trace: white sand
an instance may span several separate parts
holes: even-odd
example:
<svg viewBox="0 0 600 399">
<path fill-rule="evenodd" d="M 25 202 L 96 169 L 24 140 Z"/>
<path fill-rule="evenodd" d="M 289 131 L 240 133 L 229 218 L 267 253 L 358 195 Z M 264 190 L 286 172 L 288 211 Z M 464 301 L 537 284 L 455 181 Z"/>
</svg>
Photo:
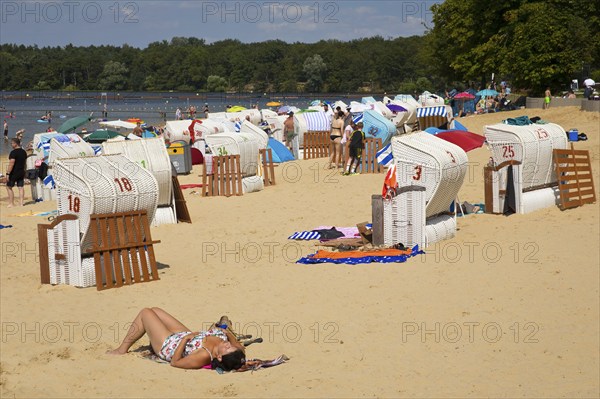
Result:
<svg viewBox="0 0 600 399">
<path fill-rule="evenodd" d="M 205 198 L 185 192 L 193 223 L 154 227 L 153 238 L 163 241 L 155 247 L 162 280 L 99 292 L 92 288 L 40 285 L 36 224 L 46 222 L 42 217 L 14 217 L 18 212 L 55 210 L 55 202 L 38 203 L 18 209 L 6 209 L 6 191 L 2 187 L 1 223 L 15 226 L 0 231 L 2 249 L 0 275 L 2 337 L 0 355 L 0 392 L 2 397 L 512 397 L 599 397 L 599 203 L 565 211 L 553 207 L 522 216 L 470 215 L 460 219 L 457 237 L 427 248 L 427 254 L 402 264 L 371 264 L 355 266 L 326 264 L 307 266 L 293 263 L 299 256 L 315 252 L 313 243 L 287 241 L 290 233 L 322 225 L 349 226 L 371 219 L 370 196 L 381 191 L 383 174 L 342 177 L 325 170 L 326 160 L 294 162 L 277 167 L 277 185 L 258 193 L 229 198 Z M 243 332 L 262 336 L 266 342 L 249 347 L 248 356 L 266 359 L 284 353 L 292 359 L 288 364 L 254 373 L 220 375 L 210 371 L 186 371 L 142 359 L 135 352 L 119 358 L 103 354 L 123 339 L 127 325 L 141 307 L 161 306 L 195 329 L 227 313 Z M 576 143 L 576 148 L 590 150 L 594 161 L 594 174 L 598 196 L 600 116 L 571 107 L 484 115 L 460 120 L 472 131 L 481 134 L 484 125 L 525 114 L 539 115 L 568 129 L 577 128 L 588 135 L 589 141 Z M 487 148 L 468 153 L 472 169 L 460 193 L 462 201 L 483 202 L 482 168 L 490 156 Z M 190 176 L 180 177 L 181 183 L 200 183 L 198 168 Z M 131 349 L 149 344 L 146 337 Z"/>
</svg>

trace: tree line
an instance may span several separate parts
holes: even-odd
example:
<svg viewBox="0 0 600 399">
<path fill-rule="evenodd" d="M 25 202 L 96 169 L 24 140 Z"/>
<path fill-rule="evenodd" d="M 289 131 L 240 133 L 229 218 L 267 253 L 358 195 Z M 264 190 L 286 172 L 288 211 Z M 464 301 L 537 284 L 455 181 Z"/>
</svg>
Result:
<svg viewBox="0 0 600 399">
<path fill-rule="evenodd" d="M 600 7 L 597 2 L 585 0 L 504 0 L 500 2 L 487 2 L 479 0 L 448 0 L 432 6 L 434 27 L 421 36 L 391 38 L 373 37 L 349 41 L 325 40 L 314 43 L 288 43 L 278 40 L 244 44 L 238 40 L 223 40 L 208 44 L 201 38 L 179 37 L 152 43 L 142 49 L 130 46 L 40 47 L 9 44 L 0 44 L 0 90 L 121 90 L 147 91 L 326 92 L 370 92 L 409 93 L 453 87 L 461 89 L 486 85 L 494 72 L 497 80 L 510 80 L 514 88 L 528 91 L 532 94 L 542 93 L 546 86 L 562 90 L 572 79 L 590 77 L 600 80 Z"/>
</svg>

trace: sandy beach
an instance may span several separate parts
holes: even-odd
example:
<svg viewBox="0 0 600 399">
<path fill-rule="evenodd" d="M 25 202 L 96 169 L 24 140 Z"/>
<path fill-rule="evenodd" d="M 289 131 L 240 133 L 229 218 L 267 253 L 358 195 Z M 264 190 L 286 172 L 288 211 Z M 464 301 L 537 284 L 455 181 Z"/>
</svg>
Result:
<svg viewBox="0 0 600 399">
<path fill-rule="evenodd" d="M 555 206 L 528 214 L 508 216 L 477 214 L 459 218 L 457 236 L 425 249 L 426 254 L 401 263 L 355 265 L 300 265 L 294 261 L 317 250 L 313 242 L 288 241 L 289 234 L 325 225 L 344 227 L 371 220 L 371 195 L 382 192 L 383 175 L 342 176 L 327 169 L 327 159 L 290 162 L 276 167 L 277 185 L 239 197 L 204 198 L 185 189 L 185 195 L 193 222 L 152 228 L 161 280 L 104 291 L 40 284 L 37 242 L 37 223 L 48 223 L 44 217 L 14 215 L 55 210 L 56 202 L 44 202 L 8 209 L 6 189 L 1 187 L 0 224 L 14 227 L 0 230 L 1 242 L 0 282 L 2 335 L 0 355 L 0 396 L 21 398 L 164 397 L 340 398 L 353 397 L 580 397 L 591 398 L 600 396 L 599 356 L 600 348 L 600 207 L 598 203 L 564 211 Z M 160 306 L 191 327 L 201 329 L 226 313 L 240 332 L 263 337 L 265 342 L 248 347 L 248 358 L 270 359 L 285 353 L 291 361 L 271 369 L 221 375 L 209 370 L 182 370 L 141 358 L 138 348 L 149 348 L 145 337 L 124 357 L 104 354 L 123 340 L 129 324 L 142 307 Z M 600 115 L 566 107 L 515 111 L 461 118 L 461 122 L 471 131 L 482 135 L 484 126 L 522 115 L 535 116 L 587 134 L 589 141 L 575 143 L 575 148 L 591 150 L 596 193 L 600 199 Z M 483 168 L 491 155 L 485 147 L 469 152 L 469 169 L 459 199 L 477 204 L 484 201 Z M 192 174 L 178 177 L 181 183 L 200 183 L 201 168 L 195 167 Z"/>
</svg>

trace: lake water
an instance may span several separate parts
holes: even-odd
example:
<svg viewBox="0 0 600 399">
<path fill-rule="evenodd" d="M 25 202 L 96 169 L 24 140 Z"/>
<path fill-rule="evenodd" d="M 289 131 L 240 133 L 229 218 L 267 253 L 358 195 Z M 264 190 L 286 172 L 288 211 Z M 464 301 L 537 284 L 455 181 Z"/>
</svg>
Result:
<svg viewBox="0 0 600 399">
<path fill-rule="evenodd" d="M 156 93 L 142 92 L 138 93 L 92 92 L 0 92 L 0 121 L 6 119 L 9 126 L 9 138 L 15 137 L 15 133 L 21 129 L 25 129 L 23 140 L 24 145 L 31 141 L 34 134 L 44 132 L 50 127 L 57 129 L 64 121 L 76 116 L 93 114 L 94 119 L 102 117 L 103 103 L 107 104 L 108 120 L 139 118 L 143 120 L 149 125 L 162 125 L 166 121 L 162 113 L 166 113 L 166 120 L 175 120 L 175 110 L 179 107 L 184 111 L 190 104 L 196 107 L 199 117 L 203 117 L 201 110 L 207 102 L 211 112 L 224 112 L 227 105 L 239 105 L 249 108 L 258 102 L 259 109 L 267 108 L 266 103 L 275 101 L 305 109 L 314 98 L 329 101 L 341 100 L 347 103 L 360 100 L 363 95 L 333 94 L 322 95 L 314 94 L 307 95 L 289 94 L 266 94 L 260 95 L 250 94 L 200 93 Z M 0 154 L 5 155 L 11 151 L 10 141 L 0 140 Z M 36 121 L 48 111 L 53 111 L 51 124 Z M 84 126 L 89 132 L 101 127 L 97 122 L 91 122 Z M 14 118 L 7 118 L 12 111 Z M 382 95 L 376 96 L 381 99 Z"/>
</svg>

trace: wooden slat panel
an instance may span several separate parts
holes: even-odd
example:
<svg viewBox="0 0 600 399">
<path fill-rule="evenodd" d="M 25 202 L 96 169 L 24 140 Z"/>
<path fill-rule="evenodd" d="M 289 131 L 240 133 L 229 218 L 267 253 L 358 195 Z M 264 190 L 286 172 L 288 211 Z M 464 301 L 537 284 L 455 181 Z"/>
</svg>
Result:
<svg viewBox="0 0 600 399">
<path fill-rule="evenodd" d="M 589 151 L 579 150 L 575 150 L 572 142 L 570 150 L 553 150 L 553 158 L 559 186 L 560 203 L 563 210 L 589 203 L 594 203 L 596 198 L 590 159 L 589 155 Z"/>
<path fill-rule="evenodd" d="M 115 280 L 115 286 L 120 288 L 123 284 L 123 274 L 121 266 L 121 251 L 117 249 L 111 250 L 113 264 Z M 115 218 L 107 218 L 108 232 L 108 239 L 109 245 L 118 245 L 118 233 Z M 105 252 L 105 256 L 109 253 Z"/>
<path fill-rule="evenodd" d="M 103 252 L 103 267 L 106 279 L 105 284 L 105 288 L 110 288 L 114 287 L 113 276 L 113 270 L 111 261 L 110 256 L 108 252 Z M 107 224 L 105 218 L 100 218 L 98 224 L 100 231 L 99 231 L 102 243 L 110 243 L 107 232 Z"/>
<path fill-rule="evenodd" d="M 132 276 L 131 263 L 129 259 L 129 250 L 125 247 L 129 244 L 127 242 L 126 229 L 124 221 L 124 217 L 119 217 L 121 218 L 116 218 L 117 231 L 118 235 L 118 245 L 122 248 L 124 248 L 120 250 L 120 256 L 123 263 L 125 284 L 133 284 Z"/>
<path fill-rule="evenodd" d="M 131 253 L 132 258 L 139 254 L 139 260 L 141 265 L 143 280 L 145 281 L 149 281 L 148 264 L 146 258 L 146 256 L 143 245 L 142 247 L 137 248 L 137 251 Z M 135 229 L 138 234 L 139 240 L 138 242 L 142 241 L 143 233 L 141 223 L 139 217 L 134 217 L 133 222 Z"/>
<path fill-rule="evenodd" d="M 131 261 L 133 272 L 133 282 L 141 282 L 139 266 L 137 255 L 137 250 L 133 247 L 127 251 L 131 256 Z M 124 222 L 126 230 L 128 233 L 128 244 L 135 244 L 131 238 L 134 233 L 135 235 L 135 229 L 133 223 L 132 217 L 124 217 Z"/>
<path fill-rule="evenodd" d="M 177 213 L 177 220 L 181 222 L 192 223 L 190 214 L 188 210 L 186 201 L 179 183 L 177 176 L 172 176 L 172 183 L 174 192 L 176 215 Z M 205 174 L 203 174 L 203 197 L 206 187 L 206 183 Z"/>
<path fill-rule="evenodd" d="M 303 159 L 308 159 L 321 158 L 329 156 L 331 152 L 330 147 L 329 131 L 308 131 L 304 134 L 303 155 Z"/>
</svg>

